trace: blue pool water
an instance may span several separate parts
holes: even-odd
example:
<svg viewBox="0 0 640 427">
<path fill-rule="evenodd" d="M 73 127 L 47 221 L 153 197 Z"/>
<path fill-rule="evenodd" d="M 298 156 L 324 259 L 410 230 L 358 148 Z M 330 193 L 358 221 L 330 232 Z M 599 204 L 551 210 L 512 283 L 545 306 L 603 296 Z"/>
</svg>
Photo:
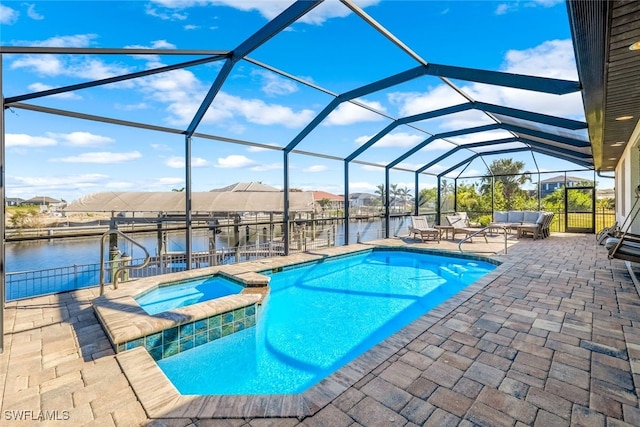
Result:
<svg viewBox="0 0 640 427">
<path fill-rule="evenodd" d="M 159 366 L 182 394 L 216 395 L 221 394 L 274 394 L 303 392 L 350 361 L 495 268 L 491 263 L 465 259 L 398 251 L 374 251 L 272 273 L 270 296 L 255 326 L 159 361 Z"/>
<path fill-rule="evenodd" d="M 139 305 L 149 314 L 155 314 L 213 299 L 228 295 L 240 293 L 244 287 L 230 280 L 217 276 L 211 276 L 177 283 L 164 285 L 135 298 Z"/>
</svg>

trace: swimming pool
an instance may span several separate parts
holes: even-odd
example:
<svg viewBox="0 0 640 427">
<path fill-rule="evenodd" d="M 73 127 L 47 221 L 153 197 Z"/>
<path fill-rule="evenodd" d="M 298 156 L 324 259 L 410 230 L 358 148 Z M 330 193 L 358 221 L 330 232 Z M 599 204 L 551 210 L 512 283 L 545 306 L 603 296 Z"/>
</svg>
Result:
<svg viewBox="0 0 640 427">
<path fill-rule="evenodd" d="M 244 287 L 234 281 L 218 276 L 212 276 L 177 282 L 164 284 L 140 295 L 135 298 L 139 305 L 149 314 L 156 314 L 180 307 L 184 307 L 224 296 L 240 293 Z"/>
<path fill-rule="evenodd" d="M 371 250 L 363 253 L 315 262 L 271 274 L 271 293 L 255 326 L 158 361 L 160 368 L 183 395 L 291 394 L 303 392 L 350 361 L 495 268 L 494 264 L 482 261 L 393 250 Z"/>
</svg>

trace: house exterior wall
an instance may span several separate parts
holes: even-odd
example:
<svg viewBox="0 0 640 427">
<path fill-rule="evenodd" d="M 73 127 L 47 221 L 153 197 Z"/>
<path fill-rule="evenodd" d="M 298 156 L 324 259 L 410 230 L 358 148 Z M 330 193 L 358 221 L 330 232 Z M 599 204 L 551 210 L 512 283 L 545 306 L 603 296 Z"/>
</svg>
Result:
<svg viewBox="0 0 640 427">
<path fill-rule="evenodd" d="M 634 221 L 630 224 L 631 218 L 627 219 L 629 216 L 633 216 L 640 207 L 640 200 L 635 206 L 636 200 L 636 195 L 635 190 L 640 184 L 640 122 L 639 122 L 622 156 L 615 169 L 616 195 L 616 218 L 619 224 L 629 225 L 628 232 L 636 234 L 640 234 L 640 214 L 637 215 Z"/>
</svg>

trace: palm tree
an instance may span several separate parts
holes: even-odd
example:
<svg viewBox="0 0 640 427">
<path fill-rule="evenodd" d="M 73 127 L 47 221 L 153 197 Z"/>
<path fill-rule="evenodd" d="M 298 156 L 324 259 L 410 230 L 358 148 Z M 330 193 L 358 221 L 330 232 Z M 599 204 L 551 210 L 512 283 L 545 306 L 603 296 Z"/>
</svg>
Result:
<svg viewBox="0 0 640 427">
<path fill-rule="evenodd" d="M 502 191 L 506 206 L 505 208 L 508 210 L 513 208 L 514 196 L 523 191 L 520 186 L 531 180 L 530 174 L 523 172 L 525 165 L 524 161 L 515 161 L 509 158 L 504 159 L 497 159 L 492 162 L 487 172 L 487 176 L 483 177 L 481 189 L 483 193 L 487 194 L 491 191 L 492 179 L 494 175 L 494 183 L 501 183 Z"/>
<path fill-rule="evenodd" d="M 442 211 L 447 202 L 447 198 L 448 194 L 453 192 L 453 184 L 449 183 L 446 179 L 442 179 L 440 189 L 441 199 L 440 208 Z"/>
<path fill-rule="evenodd" d="M 390 187 L 390 206 L 394 207 L 394 209 L 396 204 L 396 200 L 399 196 L 398 184 L 392 184 Z"/>
<path fill-rule="evenodd" d="M 381 206 L 384 206 L 385 204 L 385 196 L 386 198 L 385 186 L 384 184 L 380 184 L 376 187 L 375 194 L 380 196 Z"/>
<path fill-rule="evenodd" d="M 406 209 L 407 202 L 411 202 L 412 199 L 411 194 L 411 190 L 407 187 L 405 187 L 398 190 L 399 196 L 401 197 L 402 203 L 402 210 L 405 211 Z"/>
</svg>

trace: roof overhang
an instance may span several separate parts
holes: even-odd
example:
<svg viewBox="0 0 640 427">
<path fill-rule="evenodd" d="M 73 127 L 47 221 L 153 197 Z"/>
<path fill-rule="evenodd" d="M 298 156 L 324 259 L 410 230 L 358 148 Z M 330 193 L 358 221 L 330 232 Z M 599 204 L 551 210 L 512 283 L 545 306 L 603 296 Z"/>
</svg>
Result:
<svg viewBox="0 0 640 427">
<path fill-rule="evenodd" d="M 640 113 L 640 50 L 630 50 L 629 47 L 640 40 L 640 2 L 631 0 L 596 1 L 568 0 L 567 5 L 579 78 L 583 87 L 583 99 L 591 144 L 595 170 L 610 171 L 615 168 L 639 123 Z M 619 119 L 626 116 L 632 118 L 625 120 Z"/>
</svg>

